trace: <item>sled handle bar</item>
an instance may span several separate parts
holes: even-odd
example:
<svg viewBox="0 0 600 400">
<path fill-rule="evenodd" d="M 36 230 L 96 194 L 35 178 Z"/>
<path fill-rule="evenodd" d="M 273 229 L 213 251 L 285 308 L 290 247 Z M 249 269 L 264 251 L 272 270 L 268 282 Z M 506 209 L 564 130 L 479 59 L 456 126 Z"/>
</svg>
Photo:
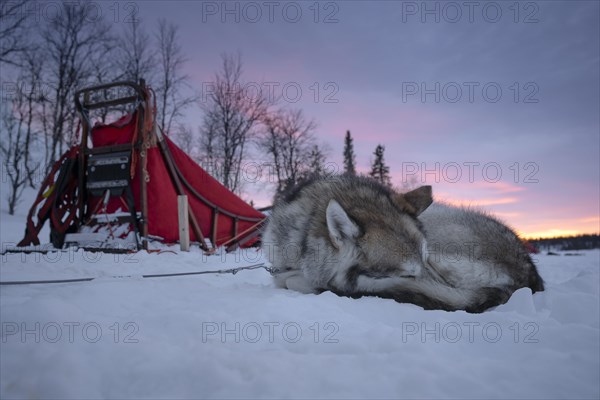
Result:
<svg viewBox="0 0 600 400">
<path fill-rule="evenodd" d="M 82 113 L 86 110 L 90 110 L 130 103 L 134 103 L 139 99 L 144 99 L 144 92 L 142 88 L 145 82 L 141 81 L 141 86 L 131 81 L 121 81 L 117 82 L 104 84 L 89 87 L 81 89 L 75 92 L 75 104 L 78 112 Z M 89 103 L 85 102 L 85 98 L 89 93 L 109 89 L 116 87 L 128 87 L 132 89 L 137 93 L 134 96 L 122 97 L 110 100 L 101 101 L 96 103 Z M 80 100 L 82 93 L 84 96 L 84 103 Z"/>
</svg>

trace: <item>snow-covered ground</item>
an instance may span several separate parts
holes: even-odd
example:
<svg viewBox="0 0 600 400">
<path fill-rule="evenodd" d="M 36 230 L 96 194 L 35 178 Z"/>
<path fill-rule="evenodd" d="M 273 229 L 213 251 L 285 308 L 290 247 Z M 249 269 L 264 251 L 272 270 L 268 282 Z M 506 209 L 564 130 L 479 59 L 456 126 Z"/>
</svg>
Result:
<svg viewBox="0 0 600 400">
<path fill-rule="evenodd" d="M 100 277 L 92 282 L 38 285 L 0 286 L 0 317 L 2 328 L 0 359 L 0 398 L 12 398 L 470 398 L 600 398 L 599 250 L 582 252 L 577 256 L 534 256 L 548 290 L 532 296 L 528 288 L 516 292 L 507 304 L 479 315 L 462 312 L 425 311 L 416 306 L 378 298 L 345 299 L 330 293 L 306 295 L 275 288 L 266 270 L 243 271 L 235 275 L 205 275 L 144 279 L 141 274 L 198 271 L 255 264 L 263 259 L 262 254 L 252 249 L 225 256 L 204 257 L 198 249 L 182 254 L 175 249 L 176 253 L 121 255 L 75 252 L 2 256 L 0 281 Z M 15 218 L 1 212 L 2 244 L 20 240 L 29 203 L 25 202 Z"/>
</svg>

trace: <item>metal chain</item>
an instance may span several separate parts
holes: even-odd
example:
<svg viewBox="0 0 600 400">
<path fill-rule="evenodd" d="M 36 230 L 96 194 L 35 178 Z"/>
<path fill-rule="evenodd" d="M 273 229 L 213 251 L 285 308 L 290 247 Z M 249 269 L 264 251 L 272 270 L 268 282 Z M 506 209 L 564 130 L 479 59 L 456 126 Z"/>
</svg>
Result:
<svg viewBox="0 0 600 400">
<path fill-rule="evenodd" d="M 144 275 L 141 277 L 146 278 L 165 277 L 172 276 L 194 275 L 205 274 L 221 274 L 230 273 L 234 275 L 243 270 L 251 270 L 263 268 L 267 271 L 272 274 L 274 270 L 263 263 L 248 266 L 217 270 L 201 271 L 190 272 L 178 273 L 158 274 L 154 275 Z"/>
</svg>

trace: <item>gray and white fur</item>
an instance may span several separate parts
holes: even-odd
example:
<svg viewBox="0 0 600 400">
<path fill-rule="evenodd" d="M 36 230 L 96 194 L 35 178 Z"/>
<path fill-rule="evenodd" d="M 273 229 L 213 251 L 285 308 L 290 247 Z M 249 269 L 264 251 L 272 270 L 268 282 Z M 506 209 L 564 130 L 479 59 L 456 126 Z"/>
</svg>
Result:
<svg viewBox="0 0 600 400">
<path fill-rule="evenodd" d="M 515 290 L 527 286 L 534 292 L 544 290 L 543 281 L 521 241 L 513 231 L 490 216 L 477 211 L 432 203 L 431 186 L 424 186 L 404 194 L 397 193 L 369 178 L 346 176 L 336 176 L 309 181 L 295 188 L 276 202 L 262 237 L 263 248 L 274 268 L 274 278 L 277 286 L 307 293 L 318 293 L 328 290 L 344 296 L 359 297 L 366 295 L 379 296 L 418 305 L 426 309 L 459 310 L 479 312 L 506 302 Z"/>
</svg>

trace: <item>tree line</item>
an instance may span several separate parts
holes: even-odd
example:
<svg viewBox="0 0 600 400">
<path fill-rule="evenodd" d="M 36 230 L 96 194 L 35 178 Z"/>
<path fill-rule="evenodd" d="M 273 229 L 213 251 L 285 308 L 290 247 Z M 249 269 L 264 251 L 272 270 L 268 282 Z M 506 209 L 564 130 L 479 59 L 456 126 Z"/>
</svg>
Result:
<svg viewBox="0 0 600 400">
<path fill-rule="evenodd" d="M 596 234 L 580 234 L 582 235 L 556 237 L 554 238 L 545 238 L 529 239 L 528 241 L 541 251 L 548 251 L 555 250 L 568 251 L 579 250 L 596 249 L 600 248 L 600 235 Z"/>
<path fill-rule="evenodd" d="M 56 160 L 76 141 L 78 118 L 73 104 L 74 92 L 87 86 L 124 80 L 138 82 L 142 77 L 155 91 L 157 103 L 156 126 L 168 134 L 200 164 L 229 189 L 239 194 L 243 188 L 242 169 L 245 161 L 253 154 L 259 154 L 262 160 L 267 157 L 276 181 L 276 194 L 308 177 L 325 173 L 325 164 L 331 149 L 316 139 L 317 123 L 301 110 L 282 105 L 281 95 L 262 92 L 262 85 L 252 85 L 254 92 L 248 93 L 249 86 L 244 78 L 241 54 L 223 54 L 220 70 L 215 73 L 210 91 L 204 94 L 203 102 L 183 69 L 187 60 L 179 40 L 179 27 L 173 23 L 161 18 L 154 26 L 147 26 L 136 15 L 119 30 L 112 30 L 108 21 L 99 16 L 93 19 L 87 18 L 87 8 L 78 3 L 63 2 L 60 17 L 38 21 L 24 12 L 33 2 L 29 0 L 2 2 L 0 9 L 0 66 L 13 72 L 12 83 L 3 75 L 3 104 L 0 116 L 0 149 L 3 160 L 3 179 L 7 179 L 11 188 L 7 196 L 9 213 L 13 214 L 25 187 L 35 187 L 40 180 L 33 179 L 40 170 L 48 171 Z M 370 176 L 390 186 L 389 170 L 384 161 L 384 146 L 379 145 L 375 150 Z M 344 148 L 344 173 L 356 174 L 352 136 L 347 131 Z M 184 123 L 185 113 L 202 111 L 202 123 L 195 129 Z M 107 115 L 106 111 L 96 116 L 104 123 Z"/>
</svg>

